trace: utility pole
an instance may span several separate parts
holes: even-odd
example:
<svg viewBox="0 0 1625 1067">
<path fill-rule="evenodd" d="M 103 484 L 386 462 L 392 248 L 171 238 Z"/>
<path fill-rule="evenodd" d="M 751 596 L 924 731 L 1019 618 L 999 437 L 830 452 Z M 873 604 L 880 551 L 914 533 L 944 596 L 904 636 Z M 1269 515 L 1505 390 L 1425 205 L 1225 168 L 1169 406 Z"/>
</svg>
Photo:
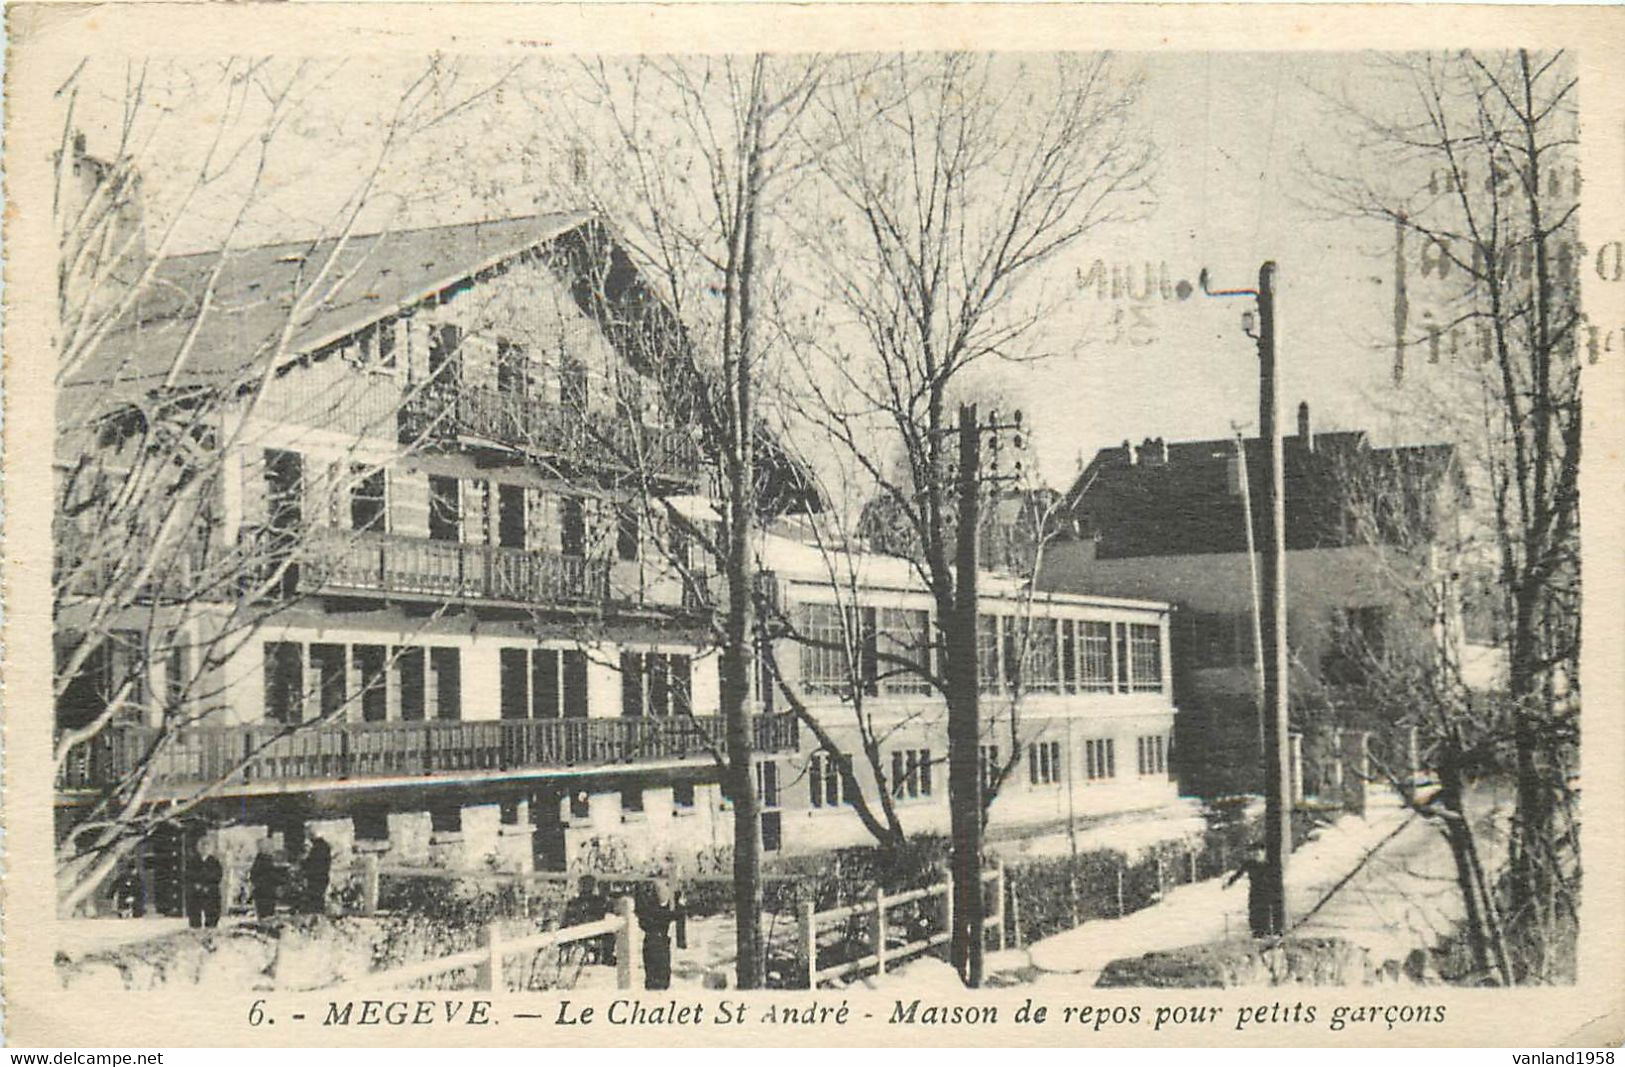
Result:
<svg viewBox="0 0 1625 1067">
<path fill-rule="evenodd" d="M 1275 262 L 1267 261 L 1260 268 L 1257 295 L 1259 317 L 1260 431 L 1268 455 L 1268 475 L 1263 499 L 1269 515 L 1262 552 L 1262 597 L 1266 608 L 1262 618 L 1266 811 L 1265 822 L 1266 896 L 1270 906 L 1269 933 L 1286 933 L 1285 869 L 1291 849 L 1291 818 L 1287 673 L 1283 441 L 1276 424 L 1278 404 L 1275 317 Z"/>
<path fill-rule="evenodd" d="M 1257 289 L 1210 290 L 1206 270 L 1201 271 L 1200 286 L 1206 295 L 1219 297 L 1248 296 L 1257 302 L 1258 334 L 1252 333 L 1251 312 L 1244 316 L 1244 330 L 1258 342 L 1260 435 L 1267 459 L 1267 476 L 1263 490 L 1263 507 L 1268 517 L 1263 532 L 1259 625 L 1266 811 L 1262 894 L 1268 905 L 1267 933 L 1283 934 L 1287 928 L 1285 870 L 1291 850 L 1291 818 L 1287 647 L 1286 643 L 1284 481 L 1283 444 L 1276 423 L 1278 404 L 1276 363 L 1275 292 L 1276 264 L 1269 260 L 1260 267 Z M 1253 520 L 1249 502 L 1247 521 L 1250 532 Z"/>
<path fill-rule="evenodd" d="M 952 923 L 951 957 L 968 987 L 980 987 L 983 968 L 983 908 L 981 885 L 982 819 L 978 658 L 976 645 L 980 448 L 980 429 L 974 404 L 960 406 L 958 431 L 957 512 L 953 624 L 944 635 L 948 647 L 950 808 L 952 842 Z"/>
</svg>

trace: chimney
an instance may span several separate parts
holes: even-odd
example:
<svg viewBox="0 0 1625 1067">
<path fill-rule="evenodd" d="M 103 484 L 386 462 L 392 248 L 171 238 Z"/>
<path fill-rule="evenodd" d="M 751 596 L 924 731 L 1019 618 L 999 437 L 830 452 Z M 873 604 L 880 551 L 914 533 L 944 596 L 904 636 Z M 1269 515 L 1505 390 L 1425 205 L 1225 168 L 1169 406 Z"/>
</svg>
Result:
<svg viewBox="0 0 1625 1067">
<path fill-rule="evenodd" d="M 1132 466 L 1136 464 L 1137 460 L 1135 449 L 1130 440 L 1125 439 L 1122 444 L 1122 451 L 1127 460 L 1128 465 Z"/>
<path fill-rule="evenodd" d="M 1307 401 L 1303 401 L 1298 405 L 1297 414 L 1298 436 L 1301 440 L 1306 451 L 1313 451 L 1313 442 L 1310 411 Z"/>
<path fill-rule="evenodd" d="M 1162 466 L 1166 464 L 1167 458 L 1166 444 L 1163 438 L 1146 437 L 1140 447 L 1140 463 L 1149 466 Z"/>
</svg>

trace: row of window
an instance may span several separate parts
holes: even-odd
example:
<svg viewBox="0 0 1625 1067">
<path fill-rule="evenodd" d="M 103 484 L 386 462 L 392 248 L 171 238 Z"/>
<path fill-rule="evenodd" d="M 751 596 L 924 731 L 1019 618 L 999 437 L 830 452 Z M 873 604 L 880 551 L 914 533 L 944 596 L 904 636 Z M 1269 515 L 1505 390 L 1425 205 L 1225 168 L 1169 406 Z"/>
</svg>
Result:
<svg viewBox="0 0 1625 1067">
<path fill-rule="evenodd" d="M 1162 629 L 1159 625 L 1046 618 L 1026 620 L 1014 615 L 980 615 L 977 628 L 979 677 L 983 691 L 1090 692 L 1160 692 L 1163 688 Z M 800 621 L 800 682 L 808 694 L 832 694 L 844 697 L 930 693 L 934 645 L 929 613 L 923 610 L 803 604 Z"/>
<path fill-rule="evenodd" d="M 340 715 L 353 700 L 364 722 L 462 719 L 461 654 L 458 648 L 269 641 L 264 644 L 265 718 L 288 724 Z M 499 650 L 499 708 L 502 719 L 585 718 L 588 713 L 588 663 L 585 651 L 571 649 L 503 648 Z M 693 712 L 691 656 L 654 652 L 622 652 L 621 659 L 622 716 L 630 717 L 687 715 Z"/>
<path fill-rule="evenodd" d="M 403 532 L 433 540 L 555 551 L 572 556 L 607 554 L 612 543 L 615 556 L 626 561 L 637 560 L 645 549 L 644 520 L 636 506 L 590 497 L 549 493 L 531 486 L 354 465 L 350 468 L 346 515 L 340 513 L 337 501 L 312 500 L 317 508 L 332 506 L 331 522 L 356 531 Z M 305 456 L 295 451 L 266 449 L 264 463 L 268 522 L 275 529 L 294 530 L 304 525 L 307 482 Z M 691 550 L 688 536 L 676 523 L 657 534 L 663 538 L 662 557 L 688 562 Z M 406 518 L 415 508 L 417 524 Z M 336 481 L 337 470 L 323 476 Z"/>
</svg>

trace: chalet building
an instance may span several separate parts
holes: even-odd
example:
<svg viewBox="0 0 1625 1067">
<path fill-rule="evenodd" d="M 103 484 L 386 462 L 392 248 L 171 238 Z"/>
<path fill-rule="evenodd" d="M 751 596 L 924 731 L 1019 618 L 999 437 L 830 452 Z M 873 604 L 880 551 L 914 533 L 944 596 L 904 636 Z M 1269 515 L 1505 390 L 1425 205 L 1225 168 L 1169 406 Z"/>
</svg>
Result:
<svg viewBox="0 0 1625 1067">
<path fill-rule="evenodd" d="M 109 597 L 131 548 L 110 532 L 59 521 L 57 633 L 64 648 L 102 634 L 58 702 L 57 729 L 81 728 L 111 710 L 115 721 L 78 749 L 58 787 L 63 830 L 113 785 L 150 766 L 148 801 L 209 797 L 189 812 L 214 827 L 238 867 L 266 831 L 291 849 L 317 831 L 340 851 L 375 850 L 391 862 L 528 869 L 592 863 L 593 849 L 708 848 L 730 840 L 718 790 L 717 668 L 703 615 L 710 578 L 673 562 L 687 556 L 676 530 L 650 527 L 636 494 L 704 494 L 708 485 L 703 443 L 682 413 L 664 409 L 645 352 L 604 323 L 604 278 L 586 278 L 582 248 L 604 234 L 583 217 L 542 216 L 254 248 L 165 259 L 141 303 L 60 390 L 58 472 L 69 478 L 88 450 L 101 449 L 105 477 L 117 482 L 131 424 L 169 417 L 193 430 L 206 498 L 154 561 L 138 592 Z M 783 714 L 757 717 L 755 742 L 765 756 L 797 749 L 795 722 Z M 77 411 L 108 411 L 87 427 Z M 124 617 L 101 618 L 111 601 Z"/>
<path fill-rule="evenodd" d="M 1173 603 L 1174 695 L 1181 708 L 1181 775 L 1186 792 L 1206 795 L 1258 787 L 1253 578 L 1248 555 L 1247 498 L 1251 499 L 1254 545 L 1260 544 L 1269 519 L 1262 506 L 1268 456 L 1260 438 L 1244 441 L 1245 471 L 1234 440 L 1171 442 L 1156 439 L 1099 450 L 1064 499 L 1065 527 L 1076 533 L 1047 546 L 1039 581 L 1040 588 L 1160 599 Z M 1375 448 L 1364 431 L 1314 433 L 1307 403 L 1299 406 L 1297 434 L 1284 437 L 1287 628 L 1293 716 L 1299 724 L 1340 704 L 1340 693 L 1360 682 L 1360 664 L 1350 647 L 1380 650 L 1385 642 L 1406 641 L 1405 627 L 1415 624 L 1415 607 L 1404 604 L 1397 576 L 1433 572 L 1437 548 L 1451 537 L 1461 485 L 1451 445 Z M 1371 709 L 1343 706 L 1333 717 L 1357 720 Z"/>
<path fill-rule="evenodd" d="M 882 792 L 890 796 L 906 833 L 948 832 L 946 706 L 939 691 L 909 663 L 931 670 L 936 643 L 934 604 L 910 562 L 896 556 L 828 551 L 791 540 L 770 537 L 761 552 L 770 610 L 795 635 L 777 640 L 773 656 L 780 675 L 834 743 L 832 751 L 803 729 L 797 755 L 771 762 L 767 846 L 801 850 L 870 842 L 835 760 L 849 760 L 862 790 L 878 812 Z M 980 576 L 979 650 L 984 743 L 981 747 L 984 783 L 1002 777 L 987 823 L 992 834 L 1033 832 L 1106 815 L 1160 807 L 1178 800 L 1170 772 L 1175 712 L 1169 644 L 1169 606 L 1162 602 L 1033 591 L 1014 577 L 989 572 Z M 762 698 L 767 709 L 777 706 L 770 686 Z"/>
</svg>

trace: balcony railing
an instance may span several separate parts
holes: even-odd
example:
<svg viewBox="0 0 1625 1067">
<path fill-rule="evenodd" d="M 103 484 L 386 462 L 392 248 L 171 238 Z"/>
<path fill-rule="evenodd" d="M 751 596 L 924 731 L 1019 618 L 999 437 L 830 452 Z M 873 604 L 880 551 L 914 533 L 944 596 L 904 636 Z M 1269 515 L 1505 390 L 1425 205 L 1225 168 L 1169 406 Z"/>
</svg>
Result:
<svg viewBox="0 0 1625 1067">
<path fill-rule="evenodd" d="M 272 723 L 237 726 L 200 726 L 168 730 L 124 724 L 110 726 L 72 752 L 59 778 L 58 789 L 71 792 L 109 788 L 147 767 L 152 775 L 155 795 L 167 796 L 213 786 L 226 793 L 282 788 L 293 784 L 395 778 L 505 774 L 628 767 L 725 756 L 723 721 L 719 716 L 649 718 L 327 723 L 293 727 Z M 754 750 L 765 753 L 795 751 L 798 743 L 797 723 L 792 715 L 753 716 Z"/>
<path fill-rule="evenodd" d="M 422 389 L 407 398 L 400 408 L 399 433 L 402 442 L 414 444 L 425 441 L 472 438 L 490 441 L 530 454 L 551 457 L 585 468 L 616 470 L 640 470 L 653 475 L 685 481 L 697 479 L 702 467 L 702 454 L 689 429 L 653 427 L 605 413 L 582 414 L 520 394 L 488 388 L 461 386 Z"/>
<path fill-rule="evenodd" d="M 327 528 L 314 527 L 281 536 L 283 546 L 279 550 L 275 533 L 262 529 L 250 530 L 245 536 L 261 539 L 265 547 L 259 555 L 261 565 L 275 566 L 279 553 L 290 553 L 297 564 L 298 591 L 312 593 L 350 590 L 463 599 L 479 599 L 531 604 L 604 602 L 609 590 L 609 561 L 541 551 Z"/>
</svg>

